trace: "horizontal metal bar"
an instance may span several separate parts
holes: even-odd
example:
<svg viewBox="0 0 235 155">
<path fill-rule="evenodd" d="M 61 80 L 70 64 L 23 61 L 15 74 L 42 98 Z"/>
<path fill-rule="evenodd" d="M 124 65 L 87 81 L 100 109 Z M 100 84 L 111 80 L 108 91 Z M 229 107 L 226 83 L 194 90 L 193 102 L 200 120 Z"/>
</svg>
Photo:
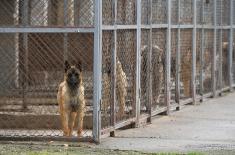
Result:
<svg viewBox="0 0 235 155">
<path fill-rule="evenodd" d="M 207 29 L 213 29 L 216 28 L 212 25 L 196 25 L 196 28 Z"/>
<path fill-rule="evenodd" d="M 118 129 L 124 127 L 128 125 L 133 124 L 136 122 L 136 118 L 131 118 L 126 120 L 125 120 L 122 122 L 115 124 L 115 129 Z"/>
<path fill-rule="evenodd" d="M 41 28 L 33 27 L 25 27 L 23 28 L 0 28 L 0 33 L 92 33 L 94 32 L 94 28 L 66 28 L 68 27 L 64 28 L 49 28 L 39 27 Z"/>
<path fill-rule="evenodd" d="M 137 25 L 102 25 L 102 30 L 111 30 L 126 29 L 137 29 Z"/>
<path fill-rule="evenodd" d="M 103 25 L 102 28 L 104 30 L 109 30 L 126 29 L 137 29 L 137 25 Z M 211 29 L 215 29 L 213 28 L 220 29 L 230 29 L 231 27 L 232 26 L 221 26 L 205 25 L 198 24 L 197 23 L 196 28 Z M 182 25 L 178 24 L 180 25 L 171 25 L 171 28 L 176 29 L 180 28 L 181 29 L 192 29 L 193 27 L 193 25 Z M 167 28 L 167 24 L 152 24 L 152 29 L 153 28 Z M 150 25 L 141 25 L 141 28 L 146 29 L 150 29 L 151 27 Z M 233 27 L 234 28 L 235 28 L 235 24 Z"/>
<path fill-rule="evenodd" d="M 167 107 L 161 107 L 163 108 L 159 108 L 155 110 L 152 110 L 151 115 L 152 116 L 154 116 L 167 111 Z"/>
<path fill-rule="evenodd" d="M 193 25 L 172 25 L 171 28 L 175 29 L 175 28 L 188 29 L 192 29 L 193 27 Z"/>
<path fill-rule="evenodd" d="M 151 29 L 151 25 L 141 25 L 141 28 L 144 29 Z"/>
<path fill-rule="evenodd" d="M 224 87 L 226 88 L 222 88 L 222 92 L 227 91 L 231 90 L 230 89 L 230 87 Z"/>
<path fill-rule="evenodd" d="M 179 107 L 179 104 L 177 103 L 172 103 L 174 104 L 170 104 L 170 110 L 174 110 Z"/>
<path fill-rule="evenodd" d="M 94 142 L 93 138 L 91 137 L 61 137 L 47 136 L 43 137 L 43 136 L 38 137 L 36 136 L 27 136 L 23 137 L 11 136 L 0 136 L 0 141 L 56 141 L 73 142 Z"/>
<path fill-rule="evenodd" d="M 193 99 L 191 98 L 183 100 L 180 101 L 180 105 L 184 105 L 193 103 Z"/>
<path fill-rule="evenodd" d="M 167 28 L 168 26 L 168 24 L 152 24 L 152 28 Z"/>
<path fill-rule="evenodd" d="M 205 94 L 204 93 L 203 98 L 208 98 L 213 97 L 213 93 L 211 91 L 210 93 Z"/>
</svg>

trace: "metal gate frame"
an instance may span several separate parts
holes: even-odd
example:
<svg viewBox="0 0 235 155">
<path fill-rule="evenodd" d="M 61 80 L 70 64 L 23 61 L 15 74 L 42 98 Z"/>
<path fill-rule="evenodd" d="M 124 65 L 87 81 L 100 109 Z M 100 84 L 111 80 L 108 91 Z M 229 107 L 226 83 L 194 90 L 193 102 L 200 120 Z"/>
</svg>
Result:
<svg viewBox="0 0 235 155">
<path fill-rule="evenodd" d="M 143 0 L 137 0 L 136 7 L 137 20 L 136 25 L 122 25 L 116 24 L 117 4 L 117 0 L 112 0 L 113 11 L 115 20 L 113 25 L 109 25 L 101 24 L 100 33 L 102 36 L 102 31 L 114 31 L 115 48 L 116 46 L 117 34 L 117 30 L 124 29 L 132 30 L 132 29 L 136 30 L 137 39 L 137 43 L 136 78 L 136 92 L 136 114 L 135 119 L 130 119 L 118 124 L 115 123 L 114 115 L 111 116 L 112 126 L 106 129 L 99 128 L 98 135 L 104 135 L 110 133 L 111 136 L 115 136 L 115 130 L 129 124 L 134 124 L 135 128 L 139 126 L 144 122 L 151 122 L 152 116 L 156 115 L 160 113 L 164 113 L 168 115 L 172 109 L 180 110 L 180 107 L 187 104 L 191 104 L 195 105 L 197 102 L 202 101 L 206 98 L 215 97 L 222 94 L 222 92 L 230 90 L 231 92 L 234 86 L 233 79 L 232 70 L 234 70 L 232 64 L 233 42 L 233 32 L 235 28 L 233 21 L 234 0 L 230 0 L 230 25 L 218 25 L 216 18 L 218 14 L 222 14 L 222 10 L 218 10 L 217 7 L 218 0 L 213 0 L 213 11 L 212 15 L 214 19 L 212 24 L 207 24 L 203 23 L 199 24 L 197 22 L 197 3 L 200 0 L 192 0 L 192 5 L 193 15 L 192 24 L 172 24 L 171 22 L 172 0 L 167 0 L 167 24 L 152 24 L 152 9 L 151 5 L 153 0 L 149 0 L 150 16 L 150 24 L 142 24 L 141 19 L 142 11 L 141 13 L 142 2 Z M 140 58 L 141 48 L 141 30 L 150 30 L 150 38 L 152 38 L 152 29 L 159 29 L 163 28 L 167 30 L 166 39 L 167 39 L 165 65 L 166 63 L 165 82 L 165 102 L 167 107 L 157 111 L 150 110 L 147 115 L 140 115 L 140 86 L 141 82 L 140 77 L 141 71 L 141 62 Z M 196 37 L 197 31 L 201 30 L 212 30 L 214 34 L 213 35 L 213 56 L 211 60 L 212 62 L 212 73 L 211 71 L 212 85 L 211 92 L 207 94 L 199 93 L 201 94 L 196 94 L 196 49 L 197 51 L 196 42 Z M 184 100 L 180 99 L 180 39 L 181 30 L 187 30 L 187 29 L 192 31 L 192 69 L 191 76 L 192 80 L 191 85 L 192 98 Z M 220 63 L 219 74 L 219 81 L 216 81 L 216 75 L 215 71 L 216 67 L 216 59 L 217 43 L 216 37 L 219 32 L 222 32 L 222 30 L 229 30 L 230 34 L 229 39 L 229 62 L 228 60 L 229 68 L 228 67 L 229 75 L 229 87 L 218 89 L 216 87 L 216 83 L 219 82 L 222 86 L 222 58 L 219 59 Z M 177 43 L 176 68 L 176 93 L 175 104 L 170 104 L 171 93 L 170 82 L 171 72 L 170 74 L 171 64 L 171 30 L 177 30 L 177 34 L 178 39 Z M 178 11 L 178 17 L 177 21 L 180 22 L 180 2 L 183 0 L 175 0 L 178 5 L 177 13 Z M 203 87 L 203 78 L 202 71 L 200 71 L 200 90 L 202 93 Z M 204 1 L 202 0 L 202 19 L 204 16 Z M 102 3 L 101 1 L 99 9 L 102 10 Z M 149 101 L 149 105 L 153 104 L 152 103 L 151 98 Z M 150 42 L 150 47 L 152 50 L 152 42 Z M 116 49 L 114 48 L 114 56 L 116 53 Z M 202 54 L 204 48 L 202 43 Z M 100 21 L 102 19 L 102 15 L 100 15 Z M 220 42 L 220 46 L 222 46 L 222 42 Z M 203 63 L 201 59 L 199 63 Z M 221 0 L 218 2 L 223 3 Z M 100 35 L 100 39 L 103 38 Z M 152 92 L 149 89 L 148 92 Z M 151 55 L 151 50 L 150 51 L 150 57 Z M 100 46 L 100 51 L 102 48 Z M 222 50 L 219 52 L 222 53 Z M 150 79 L 151 82 L 151 76 Z"/>
</svg>

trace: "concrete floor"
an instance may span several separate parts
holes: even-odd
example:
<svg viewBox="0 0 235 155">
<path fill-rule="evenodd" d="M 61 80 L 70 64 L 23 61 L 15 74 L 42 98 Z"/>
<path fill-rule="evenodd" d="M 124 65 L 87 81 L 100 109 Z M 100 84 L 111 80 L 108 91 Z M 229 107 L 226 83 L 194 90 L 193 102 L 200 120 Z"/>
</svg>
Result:
<svg viewBox="0 0 235 155">
<path fill-rule="evenodd" d="M 161 116 L 153 120 L 152 124 L 150 124 L 144 127 L 119 131 L 115 134 L 118 135 L 114 138 L 109 137 L 102 140 L 101 144 L 98 147 L 109 149 L 132 150 L 142 151 L 147 152 L 180 152 L 197 151 L 220 150 L 235 150 L 235 93 L 231 93 L 223 96 L 223 97 L 214 98 L 194 106 L 190 105 L 183 107 L 180 111 L 176 112 L 172 112 L 169 116 Z"/>
</svg>

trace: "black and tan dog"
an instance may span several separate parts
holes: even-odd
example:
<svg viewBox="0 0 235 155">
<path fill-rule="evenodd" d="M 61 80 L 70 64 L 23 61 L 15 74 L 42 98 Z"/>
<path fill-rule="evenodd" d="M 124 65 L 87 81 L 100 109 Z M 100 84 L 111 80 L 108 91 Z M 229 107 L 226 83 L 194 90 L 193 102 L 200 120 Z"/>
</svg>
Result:
<svg viewBox="0 0 235 155">
<path fill-rule="evenodd" d="M 62 124 L 63 128 L 63 132 L 64 136 L 71 136 L 74 128 L 75 120 L 78 120 L 78 124 L 77 133 L 78 136 L 81 136 L 83 128 L 83 122 L 85 102 L 84 97 L 84 87 L 82 79 L 82 73 L 80 65 L 76 66 L 70 66 L 68 62 L 66 60 L 65 65 L 65 69 L 64 80 L 59 86 L 57 97 L 61 119 Z"/>
</svg>

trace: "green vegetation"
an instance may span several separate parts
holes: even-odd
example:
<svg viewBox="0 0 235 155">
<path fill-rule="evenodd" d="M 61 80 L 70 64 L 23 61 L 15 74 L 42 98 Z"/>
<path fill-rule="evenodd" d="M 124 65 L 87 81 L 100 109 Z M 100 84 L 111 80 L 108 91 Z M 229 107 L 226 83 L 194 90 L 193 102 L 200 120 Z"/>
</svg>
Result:
<svg viewBox="0 0 235 155">
<path fill-rule="evenodd" d="M 99 148 L 83 146 L 70 146 L 66 144 L 67 145 L 49 145 L 51 144 L 46 145 L 42 145 L 22 144 L 1 144 L 0 147 L 0 155 L 111 155 L 160 155 L 202 155 L 201 153 L 197 153 L 195 152 L 186 154 L 176 153 L 146 153 L 134 151 L 129 151 L 113 150 L 99 149 Z"/>
<path fill-rule="evenodd" d="M 103 149 L 97 148 L 96 145 L 87 145 L 77 144 L 75 145 L 74 143 L 66 144 L 58 143 L 54 144 L 46 143 L 33 144 L 29 143 L 14 143 L 8 144 L 10 143 L 6 143 L 4 144 L 0 144 L 0 155 L 205 155 L 209 154 L 218 155 L 224 155 L 222 154 L 234 155 L 235 151 L 233 150 L 217 150 L 203 151 L 203 153 L 198 152 L 178 153 L 147 153 L 135 151 L 127 151 L 117 150 Z"/>
</svg>

